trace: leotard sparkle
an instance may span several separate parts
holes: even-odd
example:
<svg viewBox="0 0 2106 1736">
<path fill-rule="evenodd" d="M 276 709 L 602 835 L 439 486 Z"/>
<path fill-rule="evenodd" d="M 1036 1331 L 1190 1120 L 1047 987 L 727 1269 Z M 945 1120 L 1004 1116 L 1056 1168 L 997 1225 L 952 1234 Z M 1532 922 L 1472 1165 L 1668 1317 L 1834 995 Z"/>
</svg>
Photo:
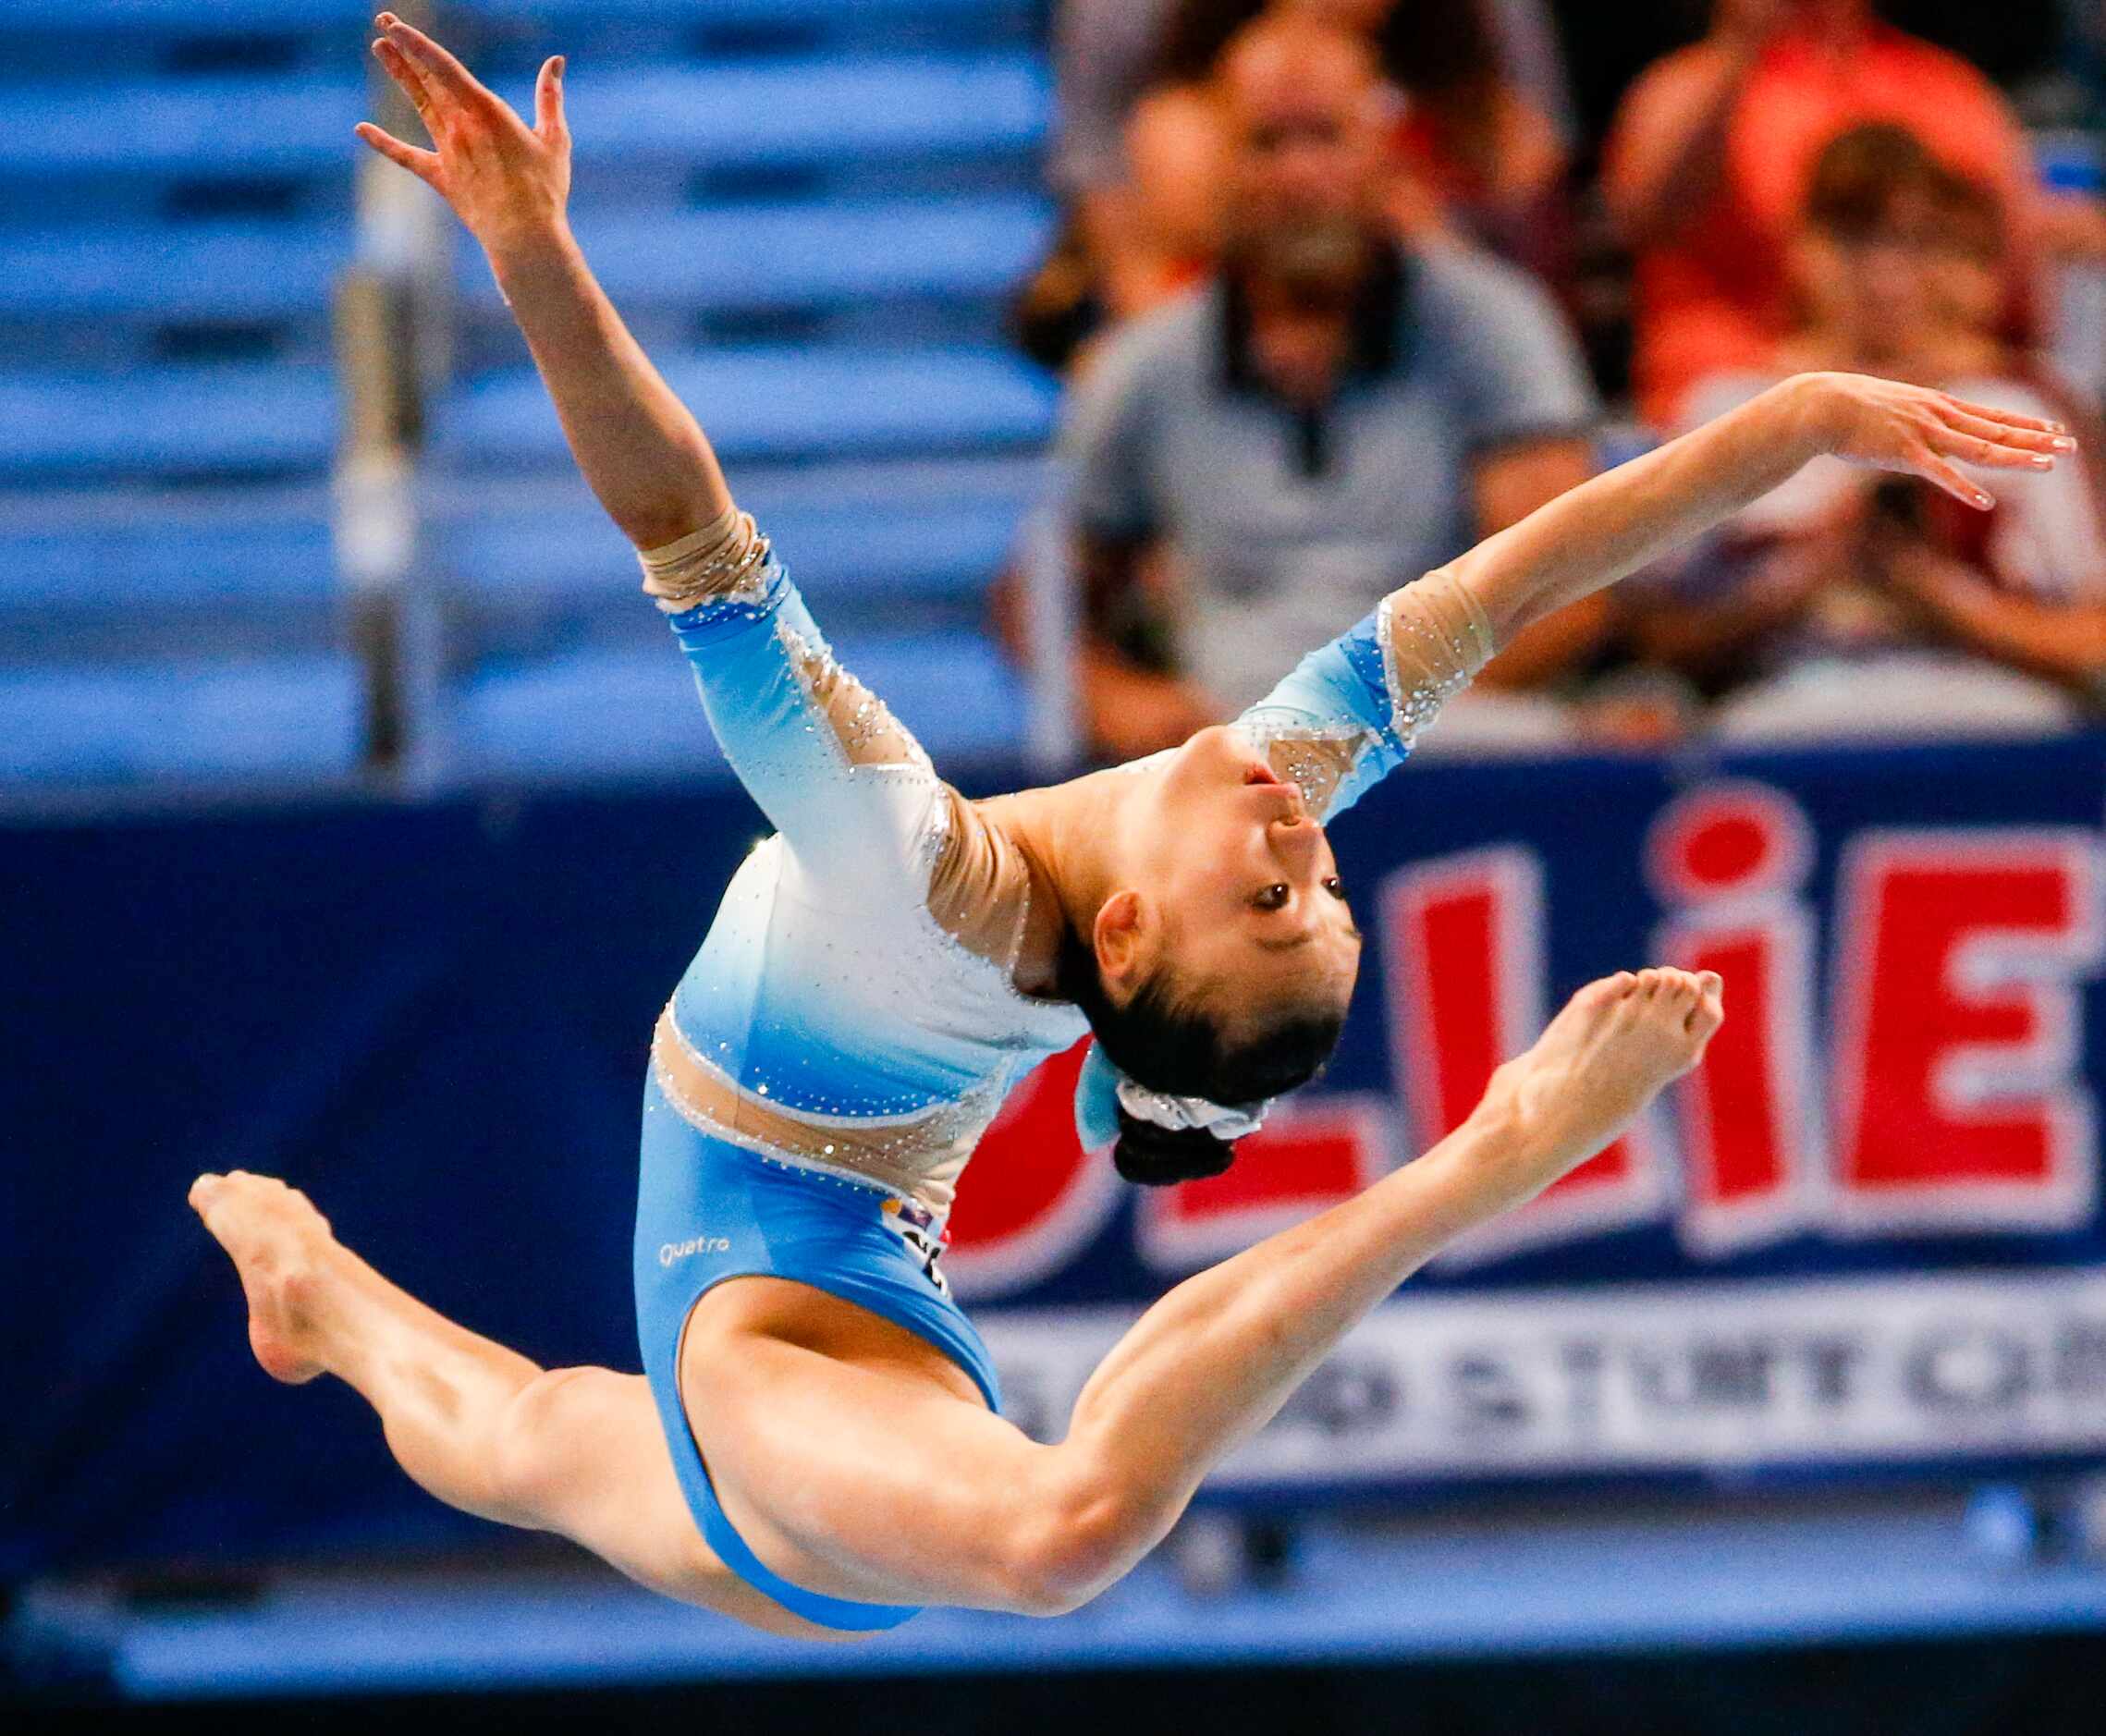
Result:
<svg viewBox="0 0 2106 1736">
<path fill-rule="evenodd" d="M 986 1347 L 951 1297 L 938 1260 L 943 1225 L 967 1159 L 1014 1083 L 1087 1033 L 1074 1006 L 1023 995 L 1012 980 L 1029 911 L 1031 879 L 1016 844 L 938 777 L 919 745 L 836 660 L 778 560 L 745 520 L 719 524 L 643 557 L 650 589 L 685 606 L 670 619 L 720 744 L 741 783 L 777 829 L 744 861 L 657 1026 L 646 1094 L 634 1271 L 641 1349 L 684 1493 L 705 1539 L 732 1570 L 795 1612 L 839 1630 L 890 1628 L 916 1611 L 825 1597 L 787 1583 L 759 1562 L 724 1515 L 686 1420 L 679 1389 L 680 1337 L 698 1299 L 726 1278 L 760 1274 L 801 1281 L 865 1307 L 926 1338 L 960 1363 L 996 1411 L 999 1395 Z M 1395 595 L 1347 634 L 1308 656 L 1239 727 L 1327 820 L 1403 761 L 1418 730 L 1491 653 L 1489 628 L 1462 588 L 1441 572 Z M 1086 1072 L 1077 1115 L 1086 1135 L 1107 1124 L 1106 1081 Z"/>
</svg>

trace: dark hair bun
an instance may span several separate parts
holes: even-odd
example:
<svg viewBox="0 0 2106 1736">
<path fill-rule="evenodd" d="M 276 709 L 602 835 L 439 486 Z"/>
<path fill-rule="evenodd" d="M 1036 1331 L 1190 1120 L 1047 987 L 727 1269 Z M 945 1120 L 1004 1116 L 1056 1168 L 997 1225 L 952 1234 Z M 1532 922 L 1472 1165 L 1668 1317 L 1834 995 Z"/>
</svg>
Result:
<svg viewBox="0 0 2106 1736">
<path fill-rule="evenodd" d="M 1120 1136 L 1113 1155 L 1116 1170 L 1126 1181 L 1145 1186 L 1166 1186 L 1222 1174 L 1233 1162 L 1234 1145 L 1202 1130 L 1169 1130 L 1133 1116 L 1122 1106 L 1118 1111 Z"/>
</svg>

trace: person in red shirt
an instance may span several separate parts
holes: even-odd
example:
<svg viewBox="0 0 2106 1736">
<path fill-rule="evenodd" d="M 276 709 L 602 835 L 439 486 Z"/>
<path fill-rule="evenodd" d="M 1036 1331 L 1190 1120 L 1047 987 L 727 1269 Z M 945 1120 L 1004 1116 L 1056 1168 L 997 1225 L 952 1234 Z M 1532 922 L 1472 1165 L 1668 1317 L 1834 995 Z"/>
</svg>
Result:
<svg viewBox="0 0 2106 1736">
<path fill-rule="evenodd" d="M 1610 208 L 1636 255 L 1636 348 L 1634 384 L 1645 418 L 1661 428 L 1679 424 L 1687 387 L 1706 375 L 1765 364 L 1788 327 L 1787 246 L 1815 159 L 1839 132 L 1870 120 L 1904 124 L 1950 167 L 1993 189 L 2014 217 L 2014 279 L 2008 295 L 2014 336 L 2030 324 L 2042 251 L 2097 253 L 2100 218 L 2087 201 L 2065 205 L 2038 191 L 2029 150 L 2011 108 L 1990 81 L 1964 60 L 1881 22 L 1871 0 L 1718 0 L 1709 35 L 1654 65 L 1630 90 L 1611 131 L 1604 180 Z"/>
<path fill-rule="evenodd" d="M 2050 474 L 2010 478 L 1990 512 L 1970 512 L 1890 478 L 1875 482 L 1847 466 L 1816 464 L 1656 574 L 1627 617 L 1639 646 L 1720 700 L 1712 726 L 1731 740 L 2035 733 L 2097 720 L 2106 682 L 2106 476 L 2088 450 Z M 1994 193 L 1944 166 L 1905 128 L 1874 121 L 1840 133 L 1817 158 L 1799 231 L 1787 251 L 1795 328 L 1759 370 L 1722 372 L 1693 385 L 1683 408 L 1692 423 L 1726 412 L 1784 377 L 1808 371 L 1871 371 L 2004 410 L 2083 425 L 2091 419 L 2050 372 L 2001 338 L 2006 224 Z"/>
</svg>

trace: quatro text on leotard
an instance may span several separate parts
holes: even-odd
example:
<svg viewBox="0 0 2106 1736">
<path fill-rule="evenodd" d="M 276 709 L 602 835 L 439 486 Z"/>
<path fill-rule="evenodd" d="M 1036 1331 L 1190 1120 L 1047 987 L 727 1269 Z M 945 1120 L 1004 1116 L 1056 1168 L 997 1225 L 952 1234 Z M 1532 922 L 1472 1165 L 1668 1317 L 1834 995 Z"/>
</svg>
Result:
<svg viewBox="0 0 2106 1736">
<path fill-rule="evenodd" d="M 679 1242 L 668 1242 L 661 1246 L 658 1256 L 662 1266 L 668 1266 L 677 1260 L 697 1254 L 722 1253 L 730 1252 L 730 1243 L 727 1238 L 704 1236 Z"/>
</svg>

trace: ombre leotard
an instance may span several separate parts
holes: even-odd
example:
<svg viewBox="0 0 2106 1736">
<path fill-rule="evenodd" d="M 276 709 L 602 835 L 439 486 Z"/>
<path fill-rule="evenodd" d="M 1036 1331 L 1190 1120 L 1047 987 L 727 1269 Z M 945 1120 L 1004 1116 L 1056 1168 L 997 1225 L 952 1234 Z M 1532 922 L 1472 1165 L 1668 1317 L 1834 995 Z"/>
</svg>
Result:
<svg viewBox="0 0 2106 1736">
<path fill-rule="evenodd" d="M 780 564 L 748 520 L 719 524 L 643 557 L 646 574 L 692 667 L 705 711 L 734 772 L 777 829 L 736 872 L 700 949 L 657 1023 L 645 1099 L 633 1268 L 642 1352 L 683 1491 L 704 1538 L 730 1569 L 799 1615 L 841 1630 L 893 1627 L 916 1611 L 824 1597 L 786 1583 L 761 1564 L 725 1517 L 685 1417 L 678 1382 L 680 1339 L 697 1300 L 724 1279 L 758 1274 L 800 1281 L 863 1306 L 925 1338 L 957 1361 L 998 1412 L 1000 1395 L 986 1345 L 951 1297 L 939 1263 L 943 1226 L 967 1160 L 1012 1085 L 1087 1032 L 1074 1006 L 1023 995 L 1011 980 L 1029 915 L 1030 874 L 1015 843 L 937 776 L 921 748 L 834 657 Z M 1347 634 L 1307 657 L 1239 727 L 1327 820 L 1403 760 L 1417 731 L 1490 654 L 1490 631 L 1466 593 L 1444 572 L 1401 592 Z"/>
</svg>

